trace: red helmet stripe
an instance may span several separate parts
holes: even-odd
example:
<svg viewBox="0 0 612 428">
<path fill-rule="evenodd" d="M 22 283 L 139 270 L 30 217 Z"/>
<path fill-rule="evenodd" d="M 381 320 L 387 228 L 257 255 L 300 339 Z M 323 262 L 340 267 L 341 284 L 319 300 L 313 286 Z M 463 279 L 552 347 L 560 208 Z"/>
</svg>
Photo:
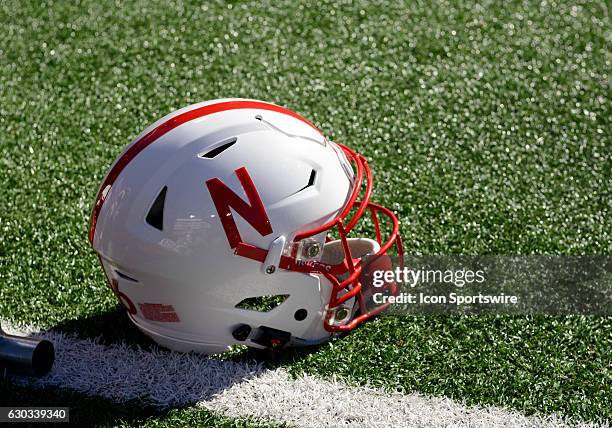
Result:
<svg viewBox="0 0 612 428">
<path fill-rule="evenodd" d="M 297 119 L 305 123 L 320 133 L 319 129 L 306 119 L 294 112 L 276 105 L 257 101 L 227 101 L 204 106 L 187 111 L 169 119 L 137 140 L 117 161 L 113 166 L 107 175 L 99 191 L 92 211 L 89 230 L 89 240 L 92 245 L 96 226 L 97 219 L 107 195 L 115 181 L 121 172 L 129 163 L 133 159 L 144 149 L 159 138 L 177 127 L 192 120 L 208 115 L 229 110 L 242 109 L 258 109 L 272 111 L 288 115 Z"/>
</svg>

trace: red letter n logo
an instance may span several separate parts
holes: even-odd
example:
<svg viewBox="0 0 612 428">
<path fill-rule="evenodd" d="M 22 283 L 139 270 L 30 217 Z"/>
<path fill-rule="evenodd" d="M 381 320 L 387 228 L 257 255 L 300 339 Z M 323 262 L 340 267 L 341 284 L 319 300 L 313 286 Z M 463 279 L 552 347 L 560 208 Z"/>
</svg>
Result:
<svg viewBox="0 0 612 428">
<path fill-rule="evenodd" d="M 210 179 L 206 183 L 226 234 L 231 248 L 235 248 L 242 240 L 230 209 L 231 208 L 244 219 L 263 236 L 273 233 L 271 225 L 264 207 L 253 182 L 245 167 L 234 170 L 248 198 L 250 205 L 243 200 L 220 180 L 217 178 Z"/>
</svg>

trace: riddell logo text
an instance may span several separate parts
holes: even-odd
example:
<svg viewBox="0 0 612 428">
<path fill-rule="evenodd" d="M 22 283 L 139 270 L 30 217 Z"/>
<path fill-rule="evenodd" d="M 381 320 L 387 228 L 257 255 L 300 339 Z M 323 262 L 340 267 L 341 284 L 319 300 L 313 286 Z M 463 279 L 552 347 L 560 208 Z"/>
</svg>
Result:
<svg viewBox="0 0 612 428">
<path fill-rule="evenodd" d="M 305 267 L 320 270 L 330 271 L 332 267 L 331 265 L 324 263 L 319 262 L 312 260 L 296 260 L 295 264 L 300 267 Z"/>
</svg>

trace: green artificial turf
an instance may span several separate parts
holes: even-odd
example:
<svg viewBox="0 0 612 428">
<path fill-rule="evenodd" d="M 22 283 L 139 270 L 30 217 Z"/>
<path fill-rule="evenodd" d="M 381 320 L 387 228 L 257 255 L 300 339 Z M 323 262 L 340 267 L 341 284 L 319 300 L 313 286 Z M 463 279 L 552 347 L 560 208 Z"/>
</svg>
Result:
<svg viewBox="0 0 612 428">
<path fill-rule="evenodd" d="M 503 2 L 254 2 L 174 3 L 142 1 L 129 4 L 97 0 L 78 2 L 1 2 L 0 11 L 0 318 L 46 326 L 78 326 L 81 320 L 102 319 L 117 306 L 86 238 L 92 201 L 110 163 L 144 127 L 174 109 L 203 100 L 222 97 L 246 97 L 272 101 L 298 111 L 318 125 L 331 138 L 361 151 L 369 160 L 375 175 L 375 200 L 394 209 L 400 218 L 406 250 L 415 254 L 610 254 L 612 247 L 610 212 L 612 179 L 609 80 L 609 20 L 606 2 L 515 1 Z M 451 396 L 477 403 L 495 403 L 535 412 L 557 412 L 585 419 L 610 419 L 612 331 L 611 317 L 542 317 L 470 318 L 383 318 L 290 364 L 294 372 L 337 373 L 351 380 Z"/>
<path fill-rule="evenodd" d="M 494 404 L 518 409 L 528 414 L 559 414 L 587 420 L 612 420 L 612 409 L 610 405 L 612 375 L 610 349 L 612 338 L 608 318 L 569 317 L 421 316 L 403 318 L 394 316 L 382 318 L 367 324 L 352 334 L 323 348 L 319 352 L 300 357 L 291 363 L 291 370 L 293 374 L 307 373 L 328 376 L 339 375 L 359 383 L 404 392 L 418 392 L 464 400 L 469 404 Z"/>
</svg>

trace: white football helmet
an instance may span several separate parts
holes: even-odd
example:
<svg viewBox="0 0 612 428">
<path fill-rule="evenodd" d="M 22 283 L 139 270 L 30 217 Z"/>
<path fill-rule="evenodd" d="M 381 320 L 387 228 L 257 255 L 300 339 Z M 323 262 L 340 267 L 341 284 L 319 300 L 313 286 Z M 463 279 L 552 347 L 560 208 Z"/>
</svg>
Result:
<svg viewBox="0 0 612 428">
<path fill-rule="evenodd" d="M 402 255 L 397 217 L 387 209 L 369 202 L 373 180 L 365 159 L 348 148 L 327 140 L 313 124 L 292 111 L 266 102 L 241 99 L 221 99 L 192 105 L 174 112 L 151 125 L 128 146 L 111 167 L 99 190 L 91 217 L 89 240 L 99 257 L 110 286 L 136 326 L 162 346 L 183 352 L 221 353 L 238 343 L 260 348 L 316 344 L 327 340 L 333 332 L 348 331 L 387 307 L 366 305 L 366 289 L 360 284 L 361 256 L 386 253 L 394 243 Z M 347 237 L 367 209 L 372 215 L 376 239 Z M 384 240 L 379 223 L 379 214 L 387 217 L 390 232 Z M 265 296 L 278 306 L 271 308 L 251 307 Z M 334 232 L 339 239 L 332 240 L 327 232 Z M 362 202 L 356 202 L 361 188 Z"/>
</svg>

